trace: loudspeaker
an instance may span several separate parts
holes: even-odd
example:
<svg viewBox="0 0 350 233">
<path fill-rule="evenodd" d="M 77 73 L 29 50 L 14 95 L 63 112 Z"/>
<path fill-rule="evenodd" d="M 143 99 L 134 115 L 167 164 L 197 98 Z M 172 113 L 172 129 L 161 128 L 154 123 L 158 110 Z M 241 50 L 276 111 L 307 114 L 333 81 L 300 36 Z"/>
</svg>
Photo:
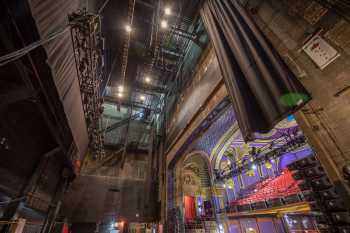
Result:
<svg viewBox="0 0 350 233">
<path fill-rule="evenodd" d="M 314 156 L 309 156 L 300 160 L 296 161 L 296 163 L 299 169 L 302 168 L 311 167 L 318 163 L 318 162 Z"/>
<path fill-rule="evenodd" d="M 310 179 L 310 183 L 314 191 L 319 191 L 333 187 L 332 186 L 332 184 L 329 179 L 325 176 L 323 177 L 311 180 Z"/>
<path fill-rule="evenodd" d="M 318 164 L 314 167 L 305 169 L 303 172 L 306 179 L 308 179 L 316 177 L 324 176 L 325 174 L 324 170 L 323 169 L 320 165 L 321 164 Z"/>
<path fill-rule="evenodd" d="M 326 224 L 317 224 L 317 227 L 320 232 L 325 232 L 329 233 L 330 227 L 330 225 Z"/>
<path fill-rule="evenodd" d="M 319 212 L 319 214 L 314 215 L 315 221 L 319 224 L 329 224 L 330 222 L 330 220 L 328 216 L 321 212 Z"/>
<path fill-rule="evenodd" d="M 340 226 L 342 227 L 338 227 L 338 232 L 341 233 L 350 233 L 350 226 Z"/>
<path fill-rule="evenodd" d="M 346 211 L 345 204 L 341 199 L 335 199 L 331 200 L 326 200 L 325 203 L 326 209 L 330 211 Z"/>
<path fill-rule="evenodd" d="M 334 187 L 331 187 L 331 188 L 317 192 L 317 193 L 321 198 L 322 200 L 326 200 L 339 198 L 339 196 L 336 191 Z"/>
<path fill-rule="evenodd" d="M 336 213 L 331 213 L 332 219 L 335 223 L 340 224 L 350 224 L 350 216 L 348 212 L 334 212 Z"/>
</svg>

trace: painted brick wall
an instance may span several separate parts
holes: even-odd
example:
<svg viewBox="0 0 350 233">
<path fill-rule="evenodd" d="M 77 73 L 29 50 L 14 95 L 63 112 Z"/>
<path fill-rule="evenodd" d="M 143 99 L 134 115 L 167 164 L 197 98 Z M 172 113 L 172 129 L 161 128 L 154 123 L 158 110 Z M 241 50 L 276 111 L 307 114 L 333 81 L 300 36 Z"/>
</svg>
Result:
<svg viewBox="0 0 350 233">
<path fill-rule="evenodd" d="M 313 134 L 323 145 L 326 151 L 324 152 L 340 171 L 346 162 L 350 162 L 350 88 L 346 89 L 350 84 L 350 23 L 346 21 L 341 17 L 323 7 L 314 1 L 294 0 L 252 0 L 247 2 L 247 6 L 251 11 L 258 25 L 271 42 L 278 50 L 285 60 L 308 90 L 312 93 L 313 99 L 309 105 L 303 110 L 303 114 L 309 123 L 308 127 L 310 128 Z M 342 55 L 323 70 L 320 70 L 306 54 L 301 49 L 306 39 L 319 29 L 322 29 L 321 36 Z"/>
</svg>

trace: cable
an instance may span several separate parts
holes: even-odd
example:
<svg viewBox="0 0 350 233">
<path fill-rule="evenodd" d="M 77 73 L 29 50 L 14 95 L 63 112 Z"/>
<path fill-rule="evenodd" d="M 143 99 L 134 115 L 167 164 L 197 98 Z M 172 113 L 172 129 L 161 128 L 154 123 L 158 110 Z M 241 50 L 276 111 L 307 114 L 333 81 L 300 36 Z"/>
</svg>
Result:
<svg viewBox="0 0 350 233">
<path fill-rule="evenodd" d="M 56 38 L 66 32 L 70 27 L 69 25 L 66 25 L 64 28 L 58 31 L 51 34 L 46 38 L 33 43 L 23 48 L 0 57 L 0 67 L 5 65 L 18 59 L 24 56 L 30 52 L 31 51 L 39 47 L 40 46 L 45 44 Z"/>
<path fill-rule="evenodd" d="M 106 0 L 103 5 L 102 5 L 98 11 L 98 14 L 101 14 L 104 9 L 108 3 L 109 1 L 110 0 Z"/>
<path fill-rule="evenodd" d="M 21 198 L 16 198 L 8 201 L 0 202 L 0 205 L 4 205 L 19 201 L 25 200 L 27 198 L 25 197 L 19 197 Z"/>
</svg>

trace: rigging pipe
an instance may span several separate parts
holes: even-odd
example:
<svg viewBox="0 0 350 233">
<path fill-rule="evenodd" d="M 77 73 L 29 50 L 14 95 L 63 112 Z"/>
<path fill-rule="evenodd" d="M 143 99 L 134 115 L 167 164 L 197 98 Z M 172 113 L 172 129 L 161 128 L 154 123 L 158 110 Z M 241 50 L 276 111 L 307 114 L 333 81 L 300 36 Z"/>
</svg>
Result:
<svg viewBox="0 0 350 233">
<path fill-rule="evenodd" d="M 133 32 L 126 32 L 126 38 L 123 49 L 122 63 L 121 74 L 122 84 L 123 86 L 125 82 L 126 72 L 128 61 L 128 55 L 129 51 L 131 34 Z M 135 0 L 129 0 L 128 19 L 129 26 L 132 27 L 133 22 L 133 18 L 135 5 Z"/>
</svg>

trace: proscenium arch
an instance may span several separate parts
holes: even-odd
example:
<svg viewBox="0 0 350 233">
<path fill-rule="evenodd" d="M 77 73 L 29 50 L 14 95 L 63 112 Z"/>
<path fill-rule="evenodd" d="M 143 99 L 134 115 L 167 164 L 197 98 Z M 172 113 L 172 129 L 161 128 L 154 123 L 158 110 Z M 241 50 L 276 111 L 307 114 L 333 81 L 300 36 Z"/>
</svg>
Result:
<svg viewBox="0 0 350 233">
<path fill-rule="evenodd" d="M 240 132 L 239 127 L 237 121 L 234 122 L 234 123 L 226 133 L 222 136 L 213 150 L 210 156 L 210 160 L 212 165 L 212 169 L 214 170 L 219 169 L 220 165 L 220 162 L 224 154 L 227 149 L 231 144 L 236 137 L 239 136 Z"/>
</svg>

